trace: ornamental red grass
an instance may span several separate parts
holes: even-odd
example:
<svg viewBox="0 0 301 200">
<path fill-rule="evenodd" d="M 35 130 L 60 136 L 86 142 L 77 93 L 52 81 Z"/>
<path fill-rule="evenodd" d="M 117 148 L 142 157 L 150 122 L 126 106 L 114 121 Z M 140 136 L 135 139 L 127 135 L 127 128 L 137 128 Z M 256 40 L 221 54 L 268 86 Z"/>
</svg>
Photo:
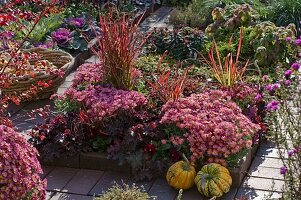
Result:
<svg viewBox="0 0 301 200">
<path fill-rule="evenodd" d="M 148 83 L 151 88 L 151 96 L 158 98 L 161 102 L 165 103 L 170 100 L 175 100 L 181 97 L 185 88 L 185 84 L 187 76 L 188 70 L 191 68 L 187 68 L 183 74 L 181 75 L 177 73 L 175 74 L 177 75 L 172 75 L 175 66 L 171 67 L 168 71 L 167 69 L 167 65 L 162 71 L 161 67 L 163 60 L 166 55 L 167 51 L 161 56 L 161 57 L 159 62 L 157 66 L 157 72 L 152 74 L 154 81 L 152 82 L 148 81 Z"/>
<path fill-rule="evenodd" d="M 103 64 L 103 68 L 102 66 L 104 77 L 103 76 L 104 82 L 110 84 L 117 89 L 130 90 L 134 87 L 132 74 L 135 69 L 134 61 L 140 53 L 143 45 L 146 41 L 147 37 L 145 38 L 141 36 L 138 32 L 138 26 L 143 17 L 139 18 L 137 23 L 134 22 L 135 20 L 130 21 L 124 14 L 121 19 L 113 20 L 112 13 L 107 16 L 100 16 L 99 26 L 101 29 L 101 36 L 97 37 L 97 48 L 95 47 L 92 48 L 93 53 L 98 56 Z"/>
<path fill-rule="evenodd" d="M 213 45 L 211 49 L 208 53 L 209 60 L 207 60 L 202 54 L 203 60 L 204 62 L 211 67 L 214 76 L 221 85 L 225 87 L 233 87 L 237 82 L 238 81 L 242 80 L 243 75 L 248 65 L 249 61 L 246 62 L 243 67 L 239 67 L 239 58 L 242 45 L 243 34 L 243 30 L 241 27 L 240 32 L 240 37 L 237 52 L 235 60 L 232 53 L 227 54 L 223 65 L 222 60 L 218 47 L 218 46 L 215 40 L 213 38 Z M 232 36 L 229 40 L 228 46 L 230 47 L 232 43 Z"/>
</svg>

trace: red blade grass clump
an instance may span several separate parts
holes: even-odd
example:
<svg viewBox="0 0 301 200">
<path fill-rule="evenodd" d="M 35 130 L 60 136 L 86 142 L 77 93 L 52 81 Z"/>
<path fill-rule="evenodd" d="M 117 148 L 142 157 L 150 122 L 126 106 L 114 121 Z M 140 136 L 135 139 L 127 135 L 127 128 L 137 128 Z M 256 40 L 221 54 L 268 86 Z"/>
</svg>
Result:
<svg viewBox="0 0 301 200">
<path fill-rule="evenodd" d="M 134 61 L 140 53 L 145 42 L 148 37 L 144 37 L 138 33 L 138 26 L 143 17 L 140 17 L 136 24 L 133 19 L 131 22 L 124 14 L 121 19 L 113 20 L 109 14 L 108 16 L 100 16 L 99 26 L 101 29 L 101 36 L 97 37 L 97 41 L 98 47 L 93 47 L 92 50 L 94 54 L 98 56 L 103 64 L 103 72 L 104 76 L 103 78 L 104 82 L 110 84 L 118 89 L 129 90 L 133 89 L 133 74 L 132 74 L 135 70 Z"/>
<path fill-rule="evenodd" d="M 239 67 L 239 58 L 242 45 L 243 34 L 243 30 L 241 27 L 240 31 L 240 35 L 238 47 L 236 57 L 234 60 L 233 55 L 234 54 L 230 53 L 228 54 L 225 59 L 224 64 L 222 62 L 222 58 L 221 58 L 218 46 L 215 40 L 213 40 L 213 44 L 211 50 L 208 52 L 209 60 L 203 57 L 203 60 L 206 64 L 210 66 L 213 72 L 214 76 L 217 80 L 222 86 L 230 88 L 234 86 L 237 82 L 237 81 L 242 80 L 242 78 L 247 66 L 248 66 L 249 60 L 245 63 L 243 67 Z M 228 46 L 230 47 L 232 43 L 232 36 L 229 40 Z"/>
<path fill-rule="evenodd" d="M 161 102 L 165 103 L 170 100 L 175 100 L 179 99 L 182 95 L 185 88 L 185 84 L 187 77 L 187 73 L 190 68 L 187 68 L 184 73 L 180 75 L 178 72 L 173 77 L 172 73 L 174 66 L 167 70 L 167 66 L 162 70 L 161 71 L 161 67 L 164 57 L 166 56 L 167 50 L 161 57 L 159 62 L 157 66 L 157 74 L 152 73 L 154 74 L 151 75 L 155 78 L 153 82 L 148 81 L 148 83 L 151 88 L 151 95 L 156 97 L 157 99 L 158 97 Z"/>
</svg>

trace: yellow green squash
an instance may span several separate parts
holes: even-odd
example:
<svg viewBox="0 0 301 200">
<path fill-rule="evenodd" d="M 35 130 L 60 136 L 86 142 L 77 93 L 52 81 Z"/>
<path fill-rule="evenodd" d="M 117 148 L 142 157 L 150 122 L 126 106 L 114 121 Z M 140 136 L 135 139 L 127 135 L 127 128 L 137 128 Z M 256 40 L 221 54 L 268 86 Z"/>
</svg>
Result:
<svg viewBox="0 0 301 200">
<path fill-rule="evenodd" d="M 198 191 L 202 194 L 207 197 L 221 197 L 221 196 L 229 191 L 232 184 L 232 179 L 228 170 L 228 169 L 216 163 L 212 163 L 204 166 L 202 168 L 197 174 L 194 181 L 197 187 Z"/>
<path fill-rule="evenodd" d="M 175 188 L 176 189 L 188 189 L 192 187 L 194 183 L 194 179 L 196 175 L 196 172 L 194 166 L 190 164 L 186 157 L 184 156 L 185 161 L 179 161 L 172 165 L 168 170 L 166 175 L 166 179 L 169 185 Z"/>
</svg>

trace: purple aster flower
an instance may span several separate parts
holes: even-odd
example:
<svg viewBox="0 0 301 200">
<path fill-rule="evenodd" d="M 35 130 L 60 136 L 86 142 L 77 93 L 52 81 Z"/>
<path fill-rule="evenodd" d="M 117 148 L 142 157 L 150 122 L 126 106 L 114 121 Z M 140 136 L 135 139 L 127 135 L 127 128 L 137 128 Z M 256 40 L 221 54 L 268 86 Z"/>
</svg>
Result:
<svg viewBox="0 0 301 200">
<path fill-rule="evenodd" d="M 293 63 L 291 66 L 293 69 L 297 71 L 298 69 L 299 71 L 300 65 L 299 63 L 298 63 Z"/>
<path fill-rule="evenodd" d="M 285 175 L 286 174 L 288 170 L 286 166 L 282 166 L 280 169 L 280 174 Z"/>
<path fill-rule="evenodd" d="M 269 78 L 269 76 L 268 75 L 264 75 L 262 78 L 262 79 L 265 83 Z"/>
<path fill-rule="evenodd" d="M 69 30 L 65 28 L 60 28 L 58 29 L 51 34 L 52 39 L 60 45 L 63 45 L 70 41 L 72 38 Z"/>
<path fill-rule="evenodd" d="M 283 83 L 287 86 L 291 85 L 291 81 L 289 80 L 287 80 Z"/>
<path fill-rule="evenodd" d="M 288 78 L 291 76 L 292 72 L 292 70 L 288 69 L 290 70 L 286 70 L 284 74 L 285 77 Z"/>
<path fill-rule="evenodd" d="M 70 18 L 66 20 L 68 24 L 77 28 L 82 28 L 85 24 L 85 19 L 83 18 Z"/>
<path fill-rule="evenodd" d="M 278 106 L 279 102 L 275 100 L 272 100 L 269 104 L 268 102 L 267 109 L 270 111 L 276 111 L 279 107 Z"/>
<path fill-rule="evenodd" d="M 262 99 L 262 95 L 261 94 L 257 94 L 255 98 L 256 101 L 261 101 Z"/>
<path fill-rule="evenodd" d="M 293 150 L 295 154 L 299 152 L 300 151 L 300 147 L 294 149 Z"/>
<path fill-rule="evenodd" d="M 290 150 L 289 152 L 288 150 L 288 156 L 290 157 L 294 155 L 295 154 L 294 150 Z"/>
<path fill-rule="evenodd" d="M 286 40 L 288 42 L 289 42 L 293 39 L 290 37 L 286 37 L 285 41 Z"/>
<path fill-rule="evenodd" d="M 279 89 L 281 85 L 278 83 L 276 83 L 272 85 L 273 89 L 274 90 L 275 90 Z"/>
<path fill-rule="evenodd" d="M 276 90 L 280 88 L 280 84 L 278 83 L 274 83 L 276 84 L 269 84 L 264 88 L 270 92 L 274 92 Z"/>
<path fill-rule="evenodd" d="M 295 41 L 295 45 L 299 45 L 297 46 L 301 45 L 301 39 L 296 39 Z"/>
<path fill-rule="evenodd" d="M 272 84 L 268 84 L 265 88 L 266 90 L 272 92 L 273 90 L 273 85 Z"/>
</svg>

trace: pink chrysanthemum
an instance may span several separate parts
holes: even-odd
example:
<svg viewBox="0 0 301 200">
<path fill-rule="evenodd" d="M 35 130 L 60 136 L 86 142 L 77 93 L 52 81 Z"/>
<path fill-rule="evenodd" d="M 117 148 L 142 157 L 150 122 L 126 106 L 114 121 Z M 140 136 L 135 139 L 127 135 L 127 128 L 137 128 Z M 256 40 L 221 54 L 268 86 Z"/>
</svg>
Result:
<svg viewBox="0 0 301 200">
<path fill-rule="evenodd" d="M 13 129 L 3 125 L 0 125 L 0 199 L 25 199 L 26 196 L 31 200 L 38 200 L 46 198 L 46 180 L 41 180 L 39 175 L 43 173 L 39 162 L 37 158 L 38 152 L 34 147 L 30 146 L 28 142 L 20 135 L 13 130 Z"/>
<path fill-rule="evenodd" d="M 187 131 L 185 136 L 190 146 L 191 156 L 191 160 L 193 162 L 206 156 L 210 158 L 219 158 L 217 159 L 209 159 L 212 160 L 219 160 L 221 164 L 225 164 L 225 160 L 229 155 L 238 153 L 245 148 L 250 148 L 252 144 L 252 137 L 254 133 L 260 129 L 258 125 L 253 124 L 246 116 L 242 114 L 241 110 L 235 103 L 231 101 L 226 92 L 217 90 L 213 90 L 202 94 L 196 94 L 186 98 L 182 98 L 176 101 L 169 101 L 162 107 L 163 116 L 160 123 L 176 124 L 178 127 Z"/>
</svg>

